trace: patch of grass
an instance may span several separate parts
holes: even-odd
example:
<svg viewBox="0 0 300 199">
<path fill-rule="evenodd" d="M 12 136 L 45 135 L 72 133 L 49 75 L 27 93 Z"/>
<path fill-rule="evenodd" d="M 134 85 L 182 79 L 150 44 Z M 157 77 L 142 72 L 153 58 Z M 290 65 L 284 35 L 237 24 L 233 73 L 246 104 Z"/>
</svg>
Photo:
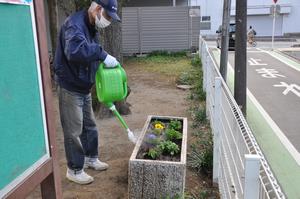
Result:
<svg viewBox="0 0 300 199">
<path fill-rule="evenodd" d="M 146 72 L 156 73 L 159 75 L 163 75 L 177 79 L 182 72 L 189 71 L 192 67 L 192 66 L 190 62 L 190 58 L 186 56 L 186 52 L 170 53 L 166 52 L 162 51 L 164 52 L 154 52 L 151 54 L 145 57 L 133 57 L 125 58 L 124 61 L 124 65 L 133 65 L 131 64 L 138 66 L 139 70 L 142 70 Z"/>
<path fill-rule="evenodd" d="M 168 51 L 153 51 L 151 52 L 147 55 L 148 57 L 159 56 L 177 57 L 185 57 L 187 56 L 187 52 L 185 51 L 172 52 Z"/>
<path fill-rule="evenodd" d="M 206 97 L 206 95 L 204 91 L 203 90 L 203 74 L 201 60 L 197 54 L 196 56 L 192 58 L 191 63 L 191 64 L 193 67 L 188 70 L 185 71 L 179 75 L 176 82 L 178 83 L 176 84 L 193 85 L 193 88 L 191 94 L 189 98 L 192 100 L 196 100 L 205 101 Z"/>
<path fill-rule="evenodd" d="M 189 70 L 183 71 L 178 77 L 176 81 L 177 84 L 186 85 L 193 85 L 197 76 L 197 70 L 195 68 L 191 67 L 190 66 Z"/>
</svg>

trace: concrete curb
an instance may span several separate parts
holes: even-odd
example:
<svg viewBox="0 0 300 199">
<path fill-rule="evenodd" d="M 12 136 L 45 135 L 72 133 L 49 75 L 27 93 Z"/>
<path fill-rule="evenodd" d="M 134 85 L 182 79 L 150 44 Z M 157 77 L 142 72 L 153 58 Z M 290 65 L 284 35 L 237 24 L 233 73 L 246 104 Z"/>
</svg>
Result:
<svg viewBox="0 0 300 199">
<path fill-rule="evenodd" d="M 297 39 L 300 39 L 300 38 L 284 37 L 275 37 L 274 39 L 275 43 L 276 41 L 291 42 L 297 42 Z M 256 39 L 255 37 L 256 41 L 270 41 L 270 42 L 272 41 L 272 37 L 256 37 Z M 216 37 L 202 37 L 207 41 L 215 41 L 216 39 Z"/>
</svg>

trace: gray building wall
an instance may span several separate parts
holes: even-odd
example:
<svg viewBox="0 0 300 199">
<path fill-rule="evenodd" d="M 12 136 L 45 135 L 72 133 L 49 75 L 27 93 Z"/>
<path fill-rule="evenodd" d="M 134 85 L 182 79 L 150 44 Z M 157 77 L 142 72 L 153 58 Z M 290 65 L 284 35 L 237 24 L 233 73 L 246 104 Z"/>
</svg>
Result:
<svg viewBox="0 0 300 199">
<path fill-rule="evenodd" d="M 122 11 L 122 37 L 123 53 L 125 54 L 146 53 L 157 50 L 178 51 L 189 49 L 193 46 L 198 46 L 198 41 L 200 25 L 200 17 L 195 17 L 191 18 L 189 15 L 189 7 L 162 7 L 125 7 Z M 192 18 L 194 22 L 190 22 Z"/>
<path fill-rule="evenodd" d="M 140 7 L 157 6 L 173 6 L 173 0 L 131 0 L 125 5 L 128 7 Z M 176 6 L 188 6 L 188 0 L 176 0 Z"/>
</svg>

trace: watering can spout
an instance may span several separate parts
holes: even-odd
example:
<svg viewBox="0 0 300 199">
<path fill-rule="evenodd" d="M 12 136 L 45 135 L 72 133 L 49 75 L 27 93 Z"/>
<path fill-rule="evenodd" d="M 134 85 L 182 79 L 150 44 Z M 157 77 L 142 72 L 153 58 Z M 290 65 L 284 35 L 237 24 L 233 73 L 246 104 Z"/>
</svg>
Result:
<svg viewBox="0 0 300 199">
<path fill-rule="evenodd" d="M 96 90 L 98 101 L 99 101 L 105 104 L 114 114 L 119 120 L 122 125 L 126 130 L 127 131 L 129 140 L 135 143 L 136 139 L 124 120 L 118 112 L 113 102 L 120 101 L 126 98 L 127 94 L 127 77 L 125 72 L 121 65 L 118 65 L 114 68 L 105 68 L 105 67 L 104 63 L 101 63 L 98 70 L 97 69 L 96 78 Z"/>
</svg>

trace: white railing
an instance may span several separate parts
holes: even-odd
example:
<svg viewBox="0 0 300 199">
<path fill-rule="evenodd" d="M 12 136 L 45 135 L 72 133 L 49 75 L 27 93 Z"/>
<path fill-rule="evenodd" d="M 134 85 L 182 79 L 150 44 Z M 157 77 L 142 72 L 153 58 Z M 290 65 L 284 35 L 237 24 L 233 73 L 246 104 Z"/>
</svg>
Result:
<svg viewBox="0 0 300 199">
<path fill-rule="evenodd" d="M 221 198 L 252 199 L 272 199 L 276 198 L 284 199 L 285 197 L 255 139 L 241 111 L 235 101 L 229 89 L 220 74 L 216 63 L 213 58 L 205 41 L 200 36 L 199 43 L 199 53 L 202 61 L 203 71 L 203 88 L 206 93 L 206 104 L 207 116 L 211 123 L 214 140 L 214 156 L 213 181 L 218 184 Z"/>
</svg>

